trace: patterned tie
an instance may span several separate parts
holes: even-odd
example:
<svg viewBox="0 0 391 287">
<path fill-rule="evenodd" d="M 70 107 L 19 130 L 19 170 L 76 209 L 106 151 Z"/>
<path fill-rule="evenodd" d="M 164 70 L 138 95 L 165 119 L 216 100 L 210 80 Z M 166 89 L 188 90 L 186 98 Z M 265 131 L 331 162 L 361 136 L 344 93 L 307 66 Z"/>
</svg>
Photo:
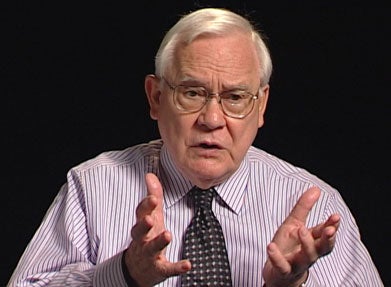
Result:
<svg viewBox="0 0 391 287">
<path fill-rule="evenodd" d="M 192 268 L 187 274 L 183 274 L 181 279 L 182 287 L 197 286 L 232 286 L 231 277 L 231 273 L 222 229 L 211 208 L 212 200 L 216 193 L 215 189 L 202 190 L 196 187 L 188 193 L 195 203 L 196 213 L 186 231 L 182 258 L 191 260 Z"/>
</svg>

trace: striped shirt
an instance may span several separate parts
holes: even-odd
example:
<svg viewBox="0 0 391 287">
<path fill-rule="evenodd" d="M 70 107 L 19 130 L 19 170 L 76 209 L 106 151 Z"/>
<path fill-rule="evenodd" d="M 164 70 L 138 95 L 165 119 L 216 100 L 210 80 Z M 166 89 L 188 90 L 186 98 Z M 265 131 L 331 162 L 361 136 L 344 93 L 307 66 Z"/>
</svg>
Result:
<svg viewBox="0 0 391 287">
<path fill-rule="evenodd" d="M 167 248 L 166 255 L 169 261 L 180 261 L 184 233 L 194 213 L 193 207 L 187 205 L 186 195 L 193 185 L 178 172 L 171 157 L 160 139 L 118 151 L 105 152 L 71 169 L 67 175 L 67 180 L 49 208 L 40 226 L 24 252 L 7 286 L 127 286 L 121 268 L 122 251 L 127 248 L 131 240 L 131 228 L 136 223 L 135 208 L 146 195 L 145 173 L 154 172 L 162 182 L 164 193 L 164 216 L 166 228 L 173 234 L 172 241 Z M 329 254 L 319 259 L 311 268 L 306 286 L 383 286 L 378 272 L 360 236 L 355 220 L 338 191 L 307 171 L 292 165 L 264 151 L 251 146 L 237 171 L 226 181 L 215 187 L 218 194 L 212 204 L 212 209 L 222 226 L 228 250 L 233 284 L 238 287 L 263 286 L 262 270 L 267 258 L 266 247 L 279 226 L 288 215 L 302 193 L 312 186 L 318 186 L 322 192 L 320 198 L 308 216 L 307 225 L 311 227 L 325 221 L 333 212 L 341 215 L 341 221 L 334 250 Z M 156 286 L 180 286 L 180 276 L 174 276 L 162 282 Z"/>
</svg>

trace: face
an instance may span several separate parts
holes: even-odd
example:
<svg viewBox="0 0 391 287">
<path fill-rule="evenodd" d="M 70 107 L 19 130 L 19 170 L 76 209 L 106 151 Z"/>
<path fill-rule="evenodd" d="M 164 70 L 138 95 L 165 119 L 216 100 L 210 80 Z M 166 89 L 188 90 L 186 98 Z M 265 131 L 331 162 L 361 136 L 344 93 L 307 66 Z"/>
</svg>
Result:
<svg viewBox="0 0 391 287">
<path fill-rule="evenodd" d="M 263 126 L 265 109 L 269 90 L 268 86 L 263 87 L 251 113 L 242 119 L 230 118 L 223 113 L 221 106 L 215 97 L 206 104 L 199 112 L 191 113 L 184 113 L 176 108 L 172 95 L 173 91 L 160 79 L 150 75 L 145 79 L 145 88 L 150 106 L 150 116 L 157 121 L 161 136 L 179 170 L 194 184 L 202 188 L 207 188 L 222 182 L 235 172 L 239 166 L 249 147 L 253 142 L 259 127 Z M 175 65 L 165 73 L 165 77 L 171 85 L 175 86 L 181 84 L 196 86 L 203 86 L 212 93 L 216 93 L 237 88 L 244 89 L 253 94 L 257 93 L 260 83 L 259 62 L 253 45 L 247 37 L 239 33 L 224 37 L 214 37 L 200 38 L 177 51 Z"/>
</svg>

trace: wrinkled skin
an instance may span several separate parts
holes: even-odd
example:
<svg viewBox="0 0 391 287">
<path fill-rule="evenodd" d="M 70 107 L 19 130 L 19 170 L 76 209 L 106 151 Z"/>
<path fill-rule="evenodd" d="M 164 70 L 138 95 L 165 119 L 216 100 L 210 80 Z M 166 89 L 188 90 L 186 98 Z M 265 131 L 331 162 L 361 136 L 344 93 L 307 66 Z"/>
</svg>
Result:
<svg viewBox="0 0 391 287">
<path fill-rule="evenodd" d="M 320 190 L 315 187 L 309 189 L 302 195 L 289 215 L 278 229 L 272 241 L 267 247 L 267 252 L 269 256 L 263 270 L 263 276 L 268 286 L 278 287 L 289 286 L 298 286 L 303 283 L 308 275 L 308 268 L 319 258 L 331 252 L 334 246 L 337 232 L 340 220 L 339 216 L 335 214 L 330 216 L 327 221 L 311 228 L 305 226 L 306 219 L 311 209 L 318 199 L 320 195 Z"/>
<path fill-rule="evenodd" d="M 191 265 L 189 259 L 173 263 L 168 261 L 165 255 L 165 247 L 171 242 L 171 236 L 170 232 L 166 230 L 164 225 L 163 204 L 163 191 L 160 182 L 154 174 L 147 174 L 146 179 L 148 194 L 140 203 L 136 211 L 137 222 L 133 227 L 131 233 L 133 239 L 125 254 L 125 261 L 131 276 L 140 286 L 152 286 L 162 281 L 171 276 L 179 275 L 191 269 Z"/>
</svg>

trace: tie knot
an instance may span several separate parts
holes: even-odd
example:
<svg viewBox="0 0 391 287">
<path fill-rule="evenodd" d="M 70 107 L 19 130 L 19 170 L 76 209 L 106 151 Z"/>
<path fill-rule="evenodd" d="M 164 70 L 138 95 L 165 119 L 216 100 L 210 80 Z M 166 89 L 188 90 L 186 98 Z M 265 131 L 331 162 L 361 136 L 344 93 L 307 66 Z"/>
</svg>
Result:
<svg viewBox="0 0 391 287">
<path fill-rule="evenodd" d="M 201 207 L 202 208 L 211 209 L 211 205 L 213 198 L 215 195 L 215 191 L 213 188 L 205 189 L 201 189 L 197 187 L 194 187 L 190 192 L 190 196 L 192 197 L 194 202 L 197 209 Z"/>
</svg>

